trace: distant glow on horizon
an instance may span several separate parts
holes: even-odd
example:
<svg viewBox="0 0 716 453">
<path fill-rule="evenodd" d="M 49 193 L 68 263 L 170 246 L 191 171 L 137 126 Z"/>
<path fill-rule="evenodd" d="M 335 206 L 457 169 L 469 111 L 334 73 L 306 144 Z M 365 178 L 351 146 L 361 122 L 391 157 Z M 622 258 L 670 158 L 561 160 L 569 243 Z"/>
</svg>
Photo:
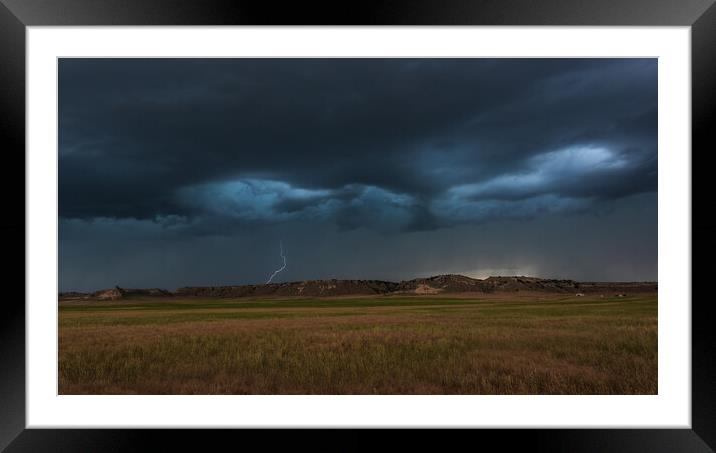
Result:
<svg viewBox="0 0 716 453">
<path fill-rule="evenodd" d="M 463 274 L 468 277 L 482 280 L 491 277 L 531 277 L 544 278 L 538 274 L 535 268 L 531 267 L 519 267 L 517 268 L 489 269 L 485 269 L 468 271 Z"/>
</svg>

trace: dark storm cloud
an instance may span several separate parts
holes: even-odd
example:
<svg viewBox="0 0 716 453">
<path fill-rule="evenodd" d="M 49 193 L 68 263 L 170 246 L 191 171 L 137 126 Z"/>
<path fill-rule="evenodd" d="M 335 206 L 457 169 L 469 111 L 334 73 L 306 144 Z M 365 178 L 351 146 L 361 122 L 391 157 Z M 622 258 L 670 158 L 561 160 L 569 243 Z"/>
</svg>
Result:
<svg viewBox="0 0 716 453">
<path fill-rule="evenodd" d="M 431 229 L 458 221 L 446 214 L 483 200 L 523 201 L 520 206 L 506 207 L 530 212 L 529 200 L 549 195 L 558 201 L 612 199 L 656 189 L 656 60 L 515 59 L 326 59 L 322 60 L 230 59 L 200 60 L 152 59 L 61 59 L 59 75 L 60 216 L 71 218 L 123 218 L 154 219 L 181 216 L 226 225 L 247 222 L 278 222 L 299 216 L 317 216 L 347 229 L 364 226 L 386 229 Z M 467 222 L 501 210 L 477 209 L 475 215 L 458 217 Z M 561 169 L 556 161 L 568 155 L 578 163 Z M 227 217 L 222 222 L 204 217 Z"/>
<path fill-rule="evenodd" d="M 289 264 L 277 280 L 321 278 L 411 278 L 449 272 L 480 276 L 503 273 L 592 280 L 655 280 L 657 268 L 657 59 L 61 59 L 59 65 L 59 250 L 61 290 L 92 290 L 117 284 L 131 287 L 261 283 L 279 263 L 278 242 L 284 243 Z"/>
</svg>

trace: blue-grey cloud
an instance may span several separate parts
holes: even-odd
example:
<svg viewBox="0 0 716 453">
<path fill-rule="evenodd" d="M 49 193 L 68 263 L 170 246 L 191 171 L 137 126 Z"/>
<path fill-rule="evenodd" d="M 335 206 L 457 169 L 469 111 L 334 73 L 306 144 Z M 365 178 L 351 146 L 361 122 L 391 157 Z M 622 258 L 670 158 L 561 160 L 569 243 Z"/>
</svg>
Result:
<svg viewBox="0 0 716 453">
<path fill-rule="evenodd" d="M 392 241 L 397 234 L 427 233 L 517 220 L 528 221 L 548 215 L 564 216 L 612 213 L 617 202 L 657 191 L 657 59 L 332 59 L 61 59 L 59 63 L 59 188 L 60 240 L 75 245 L 83 233 L 87 238 L 114 237 L 131 242 L 142 236 L 148 248 L 162 240 L 256 236 L 258 232 L 310 225 L 309 231 L 376 234 Z"/>
<path fill-rule="evenodd" d="M 243 60 L 111 60 L 63 59 L 60 63 L 60 212 L 62 216 L 86 218 L 96 216 L 150 218 L 156 215 L 195 215 L 176 193 L 194 185 L 249 180 L 275 181 L 306 190 L 337 191 L 352 184 L 373 187 L 421 199 L 414 207 L 425 212 L 425 204 L 460 185 L 479 184 L 523 171 L 536 157 L 569 148 L 604 149 L 634 165 L 646 165 L 643 175 L 654 168 L 656 152 L 656 60 L 535 59 L 519 60 L 448 59 L 444 60 L 389 59 L 385 60 Z M 656 189 L 653 179 L 641 176 L 637 184 L 625 184 L 622 178 L 609 178 L 591 188 L 609 197 Z"/>
</svg>

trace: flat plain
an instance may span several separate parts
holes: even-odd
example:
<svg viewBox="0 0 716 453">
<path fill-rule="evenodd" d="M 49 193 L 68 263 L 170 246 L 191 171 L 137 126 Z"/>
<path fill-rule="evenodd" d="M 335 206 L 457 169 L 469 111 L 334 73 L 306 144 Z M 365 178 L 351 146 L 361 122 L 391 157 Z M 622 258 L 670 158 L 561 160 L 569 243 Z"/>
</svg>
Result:
<svg viewBox="0 0 716 453">
<path fill-rule="evenodd" d="M 59 394 L 657 394 L 657 294 L 653 293 L 613 296 L 515 293 L 490 295 L 408 296 L 260 299 L 145 298 L 117 301 L 72 301 L 59 303 Z"/>
</svg>

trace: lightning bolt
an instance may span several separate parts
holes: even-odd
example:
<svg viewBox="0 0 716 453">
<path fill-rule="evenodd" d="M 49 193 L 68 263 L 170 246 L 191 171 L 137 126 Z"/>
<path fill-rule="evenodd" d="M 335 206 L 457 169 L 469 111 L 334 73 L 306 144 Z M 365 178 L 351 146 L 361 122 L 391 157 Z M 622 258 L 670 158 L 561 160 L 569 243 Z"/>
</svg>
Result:
<svg viewBox="0 0 716 453">
<path fill-rule="evenodd" d="M 265 284 L 269 284 L 275 276 L 286 268 L 286 257 L 284 253 L 282 245 L 282 241 L 280 241 L 280 255 L 283 260 L 283 265 L 278 269 L 273 272 Z"/>
</svg>

